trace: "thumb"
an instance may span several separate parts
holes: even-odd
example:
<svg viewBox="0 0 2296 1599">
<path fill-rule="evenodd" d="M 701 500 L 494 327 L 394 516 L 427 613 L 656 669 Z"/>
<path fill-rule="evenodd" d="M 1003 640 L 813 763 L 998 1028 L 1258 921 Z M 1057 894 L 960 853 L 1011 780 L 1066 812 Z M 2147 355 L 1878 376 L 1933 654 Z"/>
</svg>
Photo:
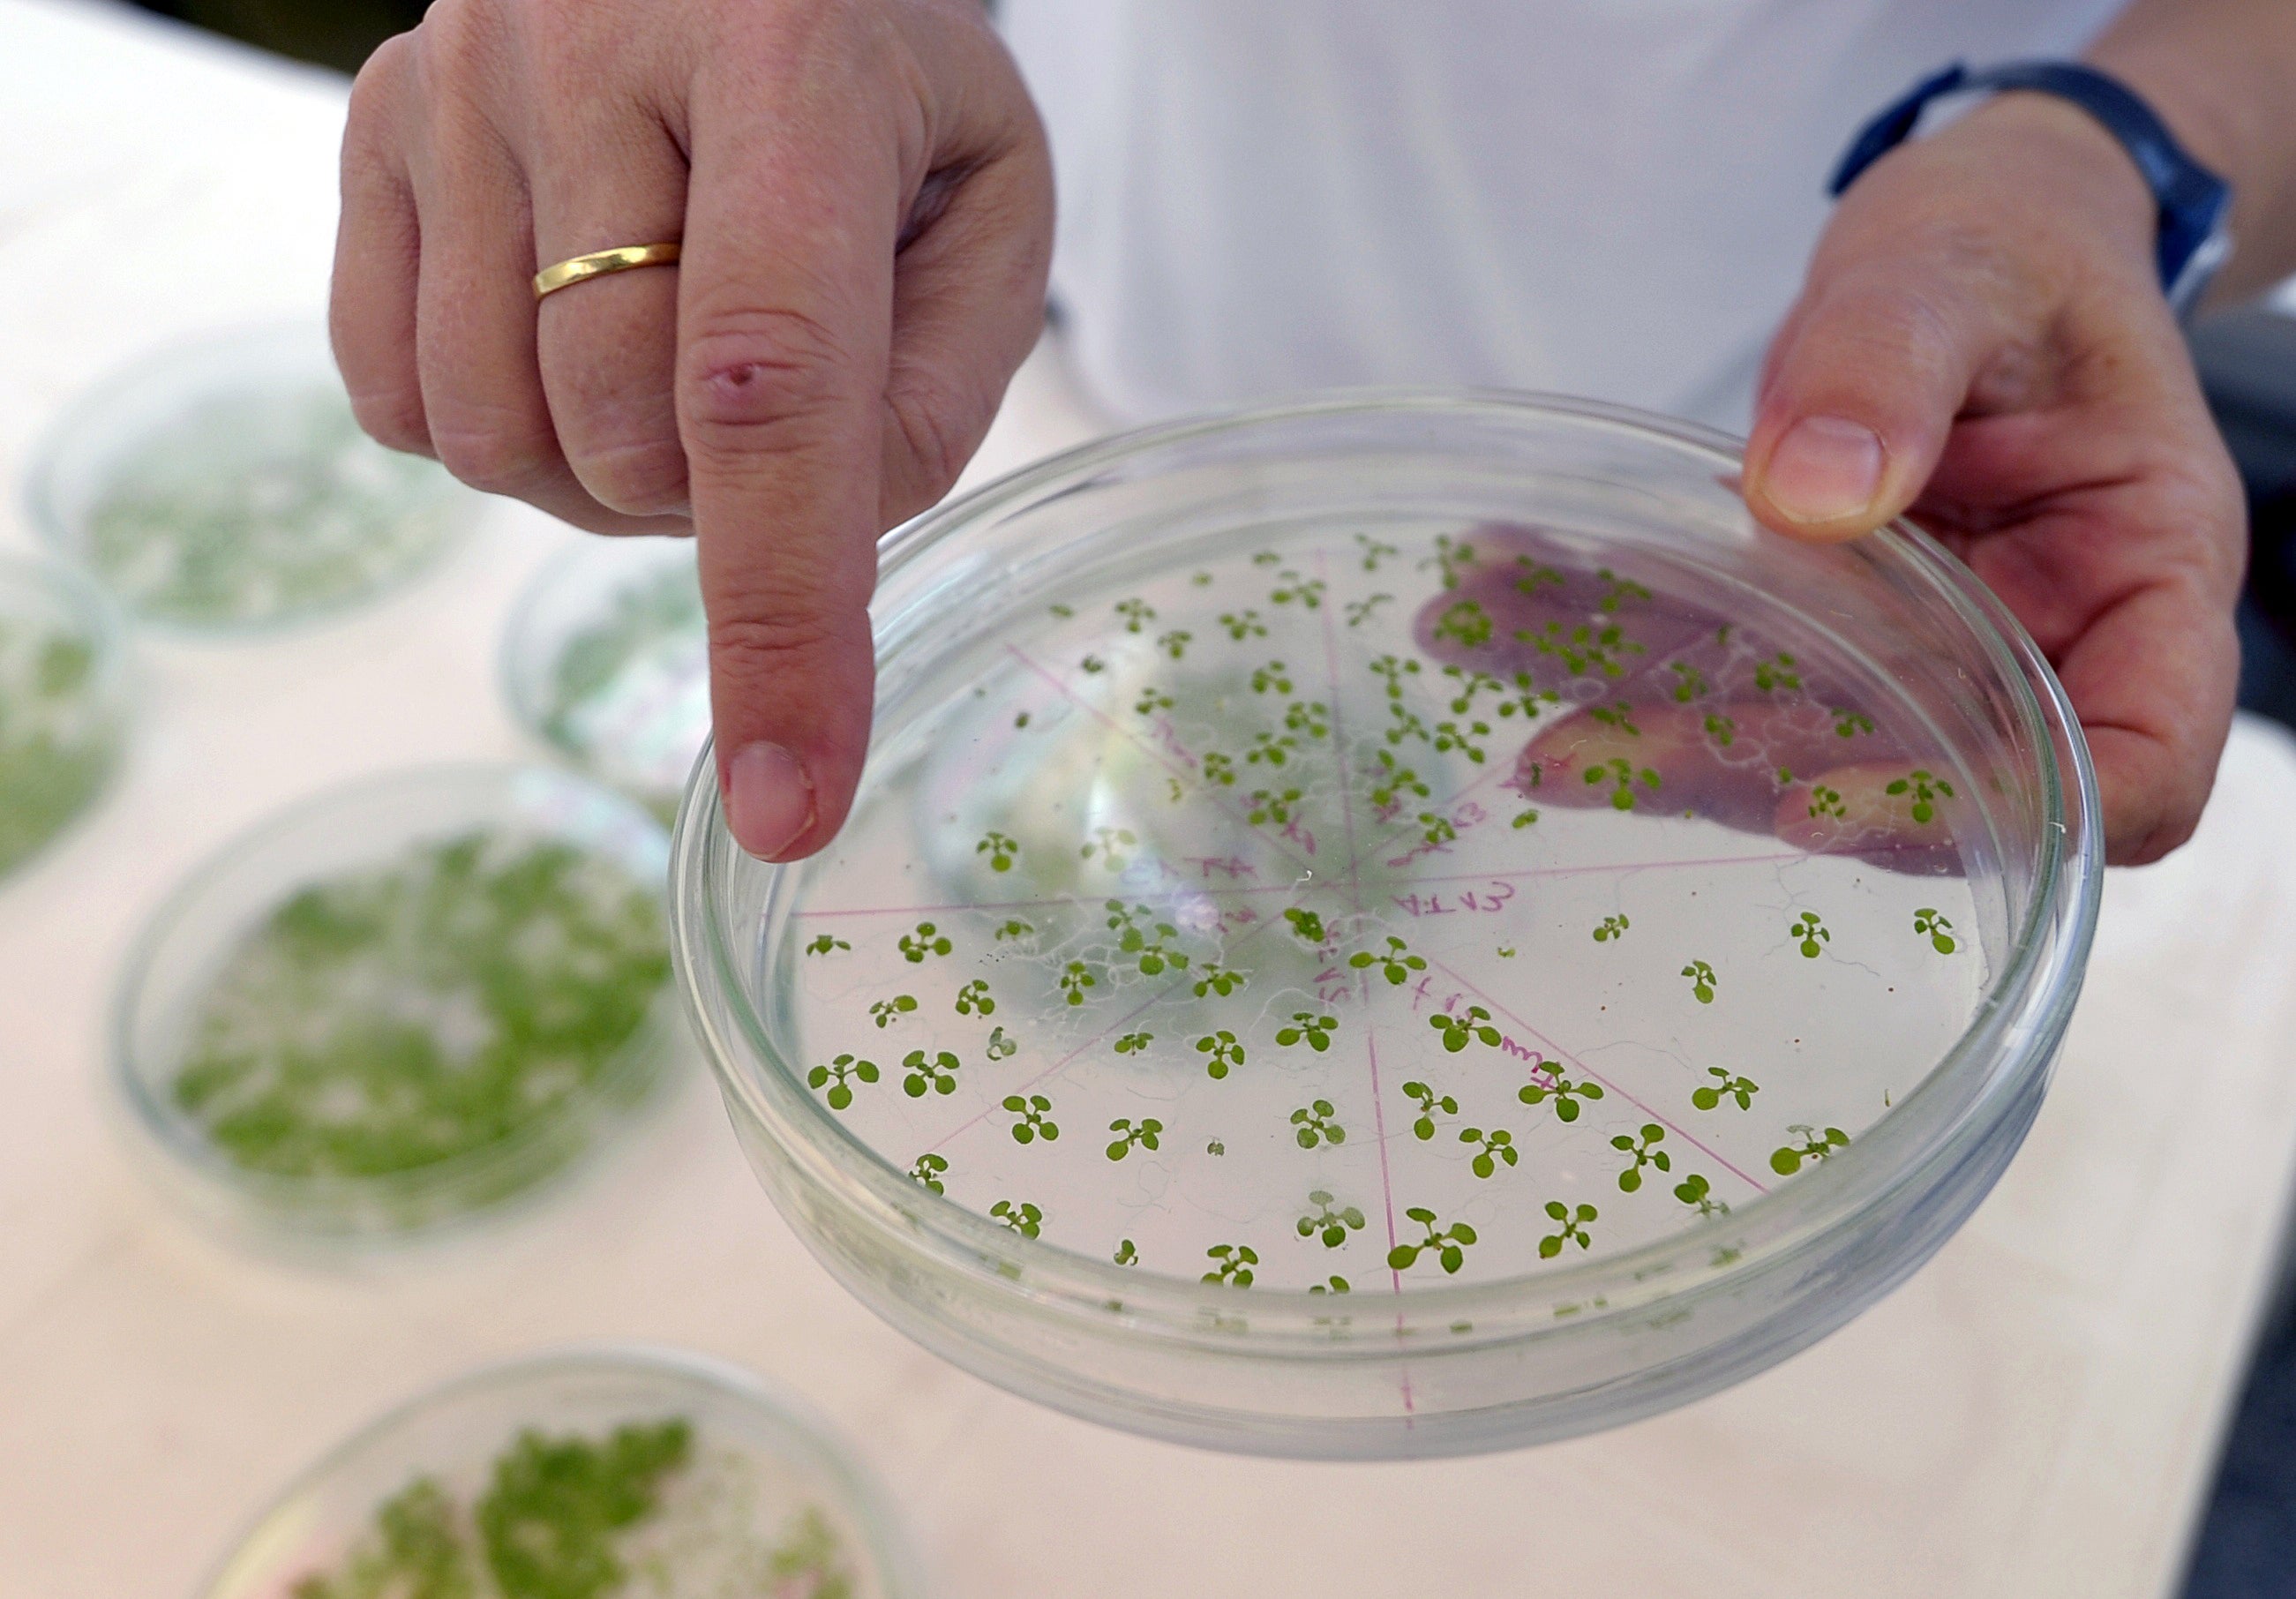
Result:
<svg viewBox="0 0 2296 1599">
<path fill-rule="evenodd" d="M 1937 464 L 1976 373 L 2006 337 L 2005 317 L 1991 304 L 1973 270 L 1900 255 L 1878 260 L 1832 260 L 1822 249 L 1802 297 L 1774 340 L 1745 460 L 1744 495 L 1751 512 L 1765 525 L 1789 537 L 1829 543 L 1865 534 L 1903 512 L 1917 497 Z"/>
</svg>

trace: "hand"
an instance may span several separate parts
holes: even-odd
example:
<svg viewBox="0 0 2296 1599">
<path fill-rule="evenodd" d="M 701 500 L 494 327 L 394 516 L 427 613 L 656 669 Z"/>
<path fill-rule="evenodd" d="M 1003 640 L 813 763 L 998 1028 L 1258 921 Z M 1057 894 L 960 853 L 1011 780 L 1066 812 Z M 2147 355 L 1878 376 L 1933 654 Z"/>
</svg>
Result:
<svg viewBox="0 0 2296 1599">
<path fill-rule="evenodd" d="M 843 823 L 867 748 L 874 666 L 868 616 L 877 534 L 941 496 L 976 447 L 1040 324 L 1053 214 L 1048 154 L 1026 89 L 973 0 L 437 0 L 421 26 L 375 53 L 351 95 L 332 320 L 336 354 L 361 423 L 386 445 L 435 455 L 460 478 L 601 532 L 695 532 L 709 625 L 719 778 L 734 836 L 754 855 L 788 860 L 821 849 Z M 605 247 L 682 239 L 680 265 L 620 272 L 534 300 L 529 278 L 542 266 Z"/>
<path fill-rule="evenodd" d="M 2158 858 L 2190 836 L 2208 795 L 2234 705 L 2239 657 L 2232 621 L 2246 554 L 2243 494 L 2154 273 L 2152 200 L 2123 150 L 2079 109 L 2033 94 L 2007 94 L 1940 133 L 1891 152 L 1849 188 L 1816 250 L 1803 292 L 1770 348 L 1747 455 L 1746 499 L 1757 517 L 1781 533 L 1816 540 L 1848 539 L 1906 512 L 1956 551 L 2022 621 L 2056 668 L 2085 728 L 2099 775 L 2108 859 L 2131 865 Z"/>
</svg>

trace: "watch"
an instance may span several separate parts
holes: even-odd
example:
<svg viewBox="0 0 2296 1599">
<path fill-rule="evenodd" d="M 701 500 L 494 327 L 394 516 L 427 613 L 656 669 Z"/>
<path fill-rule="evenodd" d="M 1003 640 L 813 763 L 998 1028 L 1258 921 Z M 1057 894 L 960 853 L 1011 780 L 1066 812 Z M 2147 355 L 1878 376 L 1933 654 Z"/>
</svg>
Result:
<svg viewBox="0 0 2296 1599">
<path fill-rule="evenodd" d="M 2163 291 L 2178 316 L 2187 315 L 2230 252 L 2231 187 L 2224 179 L 2189 155 L 2144 101 L 2119 79 L 2088 66 L 2060 61 L 2015 62 L 1976 71 L 1958 62 L 1923 79 L 1864 126 L 1849 145 L 1829 183 L 1828 194 L 1837 197 L 1875 160 L 1910 136 L 1931 101 L 1971 92 L 2034 91 L 2062 98 L 2087 112 L 2122 144 L 2155 198 L 2157 209 L 2156 261 Z"/>
</svg>

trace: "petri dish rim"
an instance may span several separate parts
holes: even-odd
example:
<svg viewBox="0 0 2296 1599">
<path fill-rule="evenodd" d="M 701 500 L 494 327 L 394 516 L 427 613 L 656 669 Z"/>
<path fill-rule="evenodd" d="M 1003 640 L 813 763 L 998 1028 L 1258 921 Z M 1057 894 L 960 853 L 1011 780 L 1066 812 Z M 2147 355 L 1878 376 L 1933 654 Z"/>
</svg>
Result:
<svg viewBox="0 0 2296 1599">
<path fill-rule="evenodd" d="M 1990 668 L 2033 751 L 2043 822 L 2030 900 L 1968 1025 L 1920 1084 L 1843 1154 L 1731 1210 L 1732 1262 L 1709 1264 L 1716 1224 L 1691 1227 L 1616 1255 L 1466 1285 L 1427 1285 L 1379 1303 L 1395 1311 L 1392 1341 L 1356 1328 L 1350 1343 L 1331 1339 L 1332 1300 L 1300 1289 L 1225 1287 L 1129 1270 L 1051 1242 L 1027 1240 L 914 1182 L 797 1087 L 800 1070 L 781 1058 L 748 990 L 715 890 L 733 844 L 705 748 L 678 816 L 671 853 L 672 943 L 690 1015 L 725 1088 L 780 1137 L 783 1154 L 829 1167 L 840 1197 L 958 1274 L 997 1283 L 1014 1302 L 1121 1323 L 1128 1337 L 1210 1349 L 1275 1349 L 1322 1361 L 1390 1360 L 1398 1342 L 1472 1318 L 1472 1332 L 1445 1338 L 1446 1352 L 1567 1336 L 1633 1318 L 1657 1303 L 1718 1292 L 1848 1233 L 1986 1141 L 1994 1118 L 2046 1076 L 2079 986 L 2103 891 L 2095 777 L 2070 704 L 2036 644 L 1997 599 L 1932 537 L 1902 519 L 1866 540 L 1944 602 Z M 1055 455 L 912 519 L 880 540 L 880 594 L 941 542 L 1003 511 L 1089 489 L 1105 470 L 1175 445 L 1298 421 L 1337 417 L 1541 419 L 1669 446 L 1732 477 L 1741 469 L 1742 441 L 1702 426 L 1577 398 L 1481 390 L 1377 389 L 1226 410 L 1119 433 Z M 708 1002 L 723 1003 L 741 1032 L 742 1049 L 728 1050 Z M 906 630 L 880 639 L 880 668 L 907 642 Z M 1552 1308 L 1564 1300 L 1603 1305 L 1558 1321 Z M 1249 1303 L 1249 1329 L 1238 1330 L 1233 1312 Z M 1003 580 L 1025 586 L 1028 568 L 1014 567 Z"/>
<path fill-rule="evenodd" d="M 900 1599 L 921 1593 L 914 1555 L 890 1513 L 883 1485 L 847 1449 L 824 1418 L 794 1394 L 729 1361 L 680 1348 L 646 1342 L 603 1341 L 570 1343 L 494 1360 L 418 1390 L 360 1424 L 291 1476 L 243 1524 L 220 1557 L 211 1562 L 194 1592 L 203 1599 L 223 1593 L 248 1564 L 259 1568 L 270 1552 L 264 1543 L 275 1522 L 307 1493 L 321 1488 L 368 1450 L 417 1419 L 471 1395 L 558 1374 L 597 1372 L 661 1379 L 666 1386 L 685 1385 L 740 1404 L 774 1423 L 813 1451 L 812 1464 L 832 1479 L 847 1509 L 865 1534 L 887 1599 Z"/>
<path fill-rule="evenodd" d="M 565 1135 L 569 1126 L 606 1104 L 629 1099 L 636 1118 L 663 1100 L 677 1046 L 673 1007 L 663 994 L 619 1053 L 608 1076 L 572 1103 L 495 1144 L 422 1167 L 369 1178 L 310 1180 L 250 1171 L 229 1161 L 171 1113 L 137 1065 L 136 1023 L 152 970 L 183 919 L 217 890 L 220 881 L 278 836 L 340 808 L 400 791 L 425 791 L 457 783 L 504 784 L 531 776 L 608 801 L 659 834 L 660 824 L 628 797 L 579 774 L 530 762 L 439 762 L 350 779 L 267 813 L 218 843 L 172 888 L 144 922 L 120 965 L 108 1011 L 107 1069 L 136 1137 L 152 1152 L 208 1191 L 248 1201 L 259 1234 L 273 1246 L 359 1255 L 416 1248 L 510 1218 L 556 1193 L 562 1180 L 589 1164 L 611 1137 L 603 1137 L 507 1197 L 407 1230 L 372 1234 L 311 1229 L 294 1221 L 295 1206 L 309 1195 L 353 1191 L 385 1201 L 456 1189 Z"/>
<path fill-rule="evenodd" d="M 130 626 L 125 611 L 109 591 L 79 567 L 44 551 L 29 552 L 0 551 L 0 588 L 37 594 L 88 629 L 94 652 L 95 673 L 91 696 L 111 708 L 114 720 L 112 769 L 89 803 L 27 855 L 0 873 L 0 881 L 11 880 L 53 852 L 60 843 L 86 824 L 119 780 L 132 736 L 135 714 L 129 698 L 135 676 Z"/>
</svg>

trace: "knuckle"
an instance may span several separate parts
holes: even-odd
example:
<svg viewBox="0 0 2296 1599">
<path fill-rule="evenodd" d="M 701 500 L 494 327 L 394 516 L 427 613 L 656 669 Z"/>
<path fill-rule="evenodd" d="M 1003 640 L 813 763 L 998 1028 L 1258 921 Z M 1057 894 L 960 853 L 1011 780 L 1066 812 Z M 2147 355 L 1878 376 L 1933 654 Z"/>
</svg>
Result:
<svg viewBox="0 0 2296 1599">
<path fill-rule="evenodd" d="M 546 481 L 558 459 L 554 438 L 519 421 L 498 415 L 432 420 L 429 437 L 437 457 L 456 479 L 485 492 L 520 496 Z"/>
<path fill-rule="evenodd" d="M 354 417 L 363 430 L 379 443 L 390 449 L 411 454 L 432 454 L 433 446 L 419 388 L 394 387 L 352 390 L 348 393 Z"/>
<path fill-rule="evenodd" d="M 935 383 L 919 382 L 888 397 L 894 446 L 906 459 L 906 470 L 890 474 L 889 480 L 907 485 L 919 504 L 899 509 L 908 513 L 939 501 L 951 488 L 972 456 L 985 429 L 985 419 L 971 398 L 948 391 Z"/>
<path fill-rule="evenodd" d="M 825 322 L 802 310 L 786 308 L 748 312 L 720 318 L 691 339 L 682 355 L 680 385 L 685 418 L 704 441 L 714 432 L 740 433 L 802 420 L 850 403 L 855 387 L 856 363 L 849 347 Z"/>
<path fill-rule="evenodd" d="M 709 630 L 710 656 L 715 667 L 755 680 L 805 669 L 847 642 L 848 627 L 840 625 L 834 612 L 825 604 L 807 604 L 798 593 L 784 591 L 770 602 L 740 610 L 734 614 L 711 620 Z"/>
<path fill-rule="evenodd" d="M 633 515 L 652 515 L 682 512 L 687 504 L 687 480 L 685 454 L 675 437 L 636 439 L 590 443 L 567 450 L 569 463 L 578 480 L 599 503 L 612 510 Z"/>
</svg>

